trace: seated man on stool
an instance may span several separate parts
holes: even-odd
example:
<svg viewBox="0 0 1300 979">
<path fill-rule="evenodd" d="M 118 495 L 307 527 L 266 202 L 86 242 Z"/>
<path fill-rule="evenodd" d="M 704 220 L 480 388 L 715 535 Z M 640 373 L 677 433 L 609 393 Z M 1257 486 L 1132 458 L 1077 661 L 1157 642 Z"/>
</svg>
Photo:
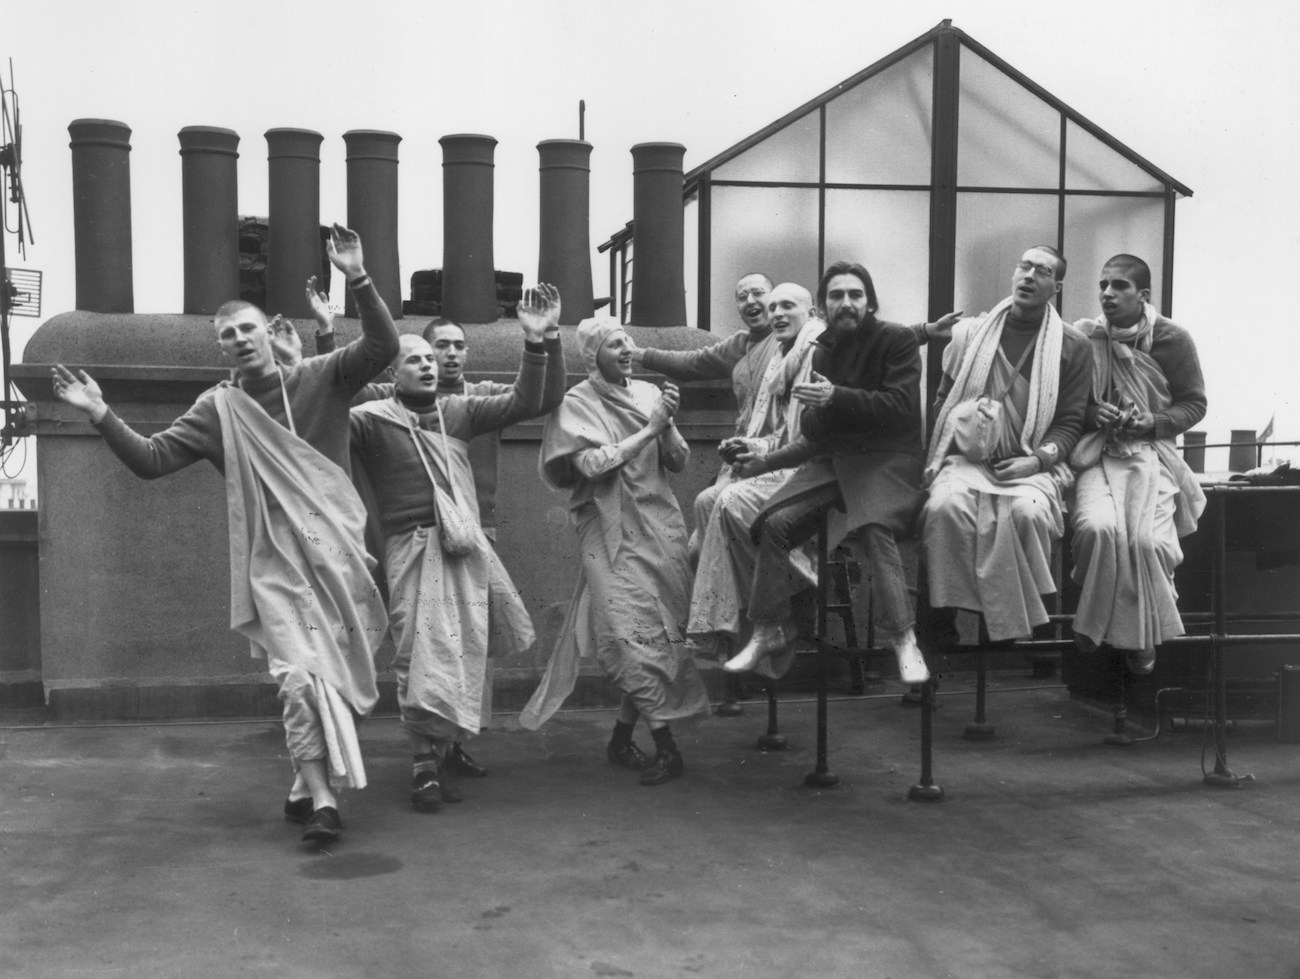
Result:
<svg viewBox="0 0 1300 979">
<path fill-rule="evenodd" d="M 894 649 L 904 683 L 922 683 L 930 677 L 914 632 L 914 616 L 896 540 L 909 535 L 922 498 L 919 488 L 922 444 L 919 385 L 921 365 L 916 335 L 908 328 L 876 319 L 878 303 L 870 275 L 862 265 L 839 261 L 829 267 L 820 279 L 817 298 L 828 326 L 814 355 L 812 381 L 794 385 L 791 395 L 805 405 L 800 421 L 802 437 L 756 463 L 764 469 L 777 469 L 808 458 L 771 499 L 753 527 L 760 546 L 748 608 L 755 632 L 743 650 L 724 665 L 729 672 L 752 670 L 767 657 L 783 652 L 795 636 L 790 620 L 790 596 L 803 586 L 788 559 L 790 551 L 816 534 L 826 513 L 843 507 L 848 531 L 859 529 L 869 550 L 873 574 L 872 594 L 879 638 Z"/>
<path fill-rule="evenodd" d="M 1052 543 L 1064 533 L 1062 492 L 1074 481 L 1066 460 L 1079 437 L 1091 384 L 1092 360 L 1088 341 L 1077 330 L 1063 323 L 1053 303 L 1067 270 L 1064 257 L 1050 245 L 1028 248 L 1013 270 L 1012 294 L 982 317 L 960 322 L 944 355 L 943 372 L 935 407 L 935 424 L 924 477 L 930 493 L 921 517 L 923 554 L 928 573 L 931 605 L 936 609 L 962 609 L 983 615 L 990 642 L 1028 638 L 1034 627 L 1049 621 L 1042 596 L 1056 592 L 1050 561 Z"/>
</svg>

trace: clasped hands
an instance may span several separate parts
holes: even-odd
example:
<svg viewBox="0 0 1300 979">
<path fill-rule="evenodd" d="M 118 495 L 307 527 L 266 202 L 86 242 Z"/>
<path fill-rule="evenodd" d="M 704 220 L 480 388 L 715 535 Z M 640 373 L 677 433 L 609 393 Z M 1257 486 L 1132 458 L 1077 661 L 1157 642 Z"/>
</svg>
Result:
<svg viewBox="0 0 1300 979">
<path fill-rule="evenodd" d="M 1122 406 L 1106 402 L 1099 402 L 1096 412 L 1096 423 L 1100 429 L 1112 424 L 1121 439 L 1136 439 L 1153 432 L 1155 427 L 1154 413 L 1142 410 L 1135 405 Z"/>
<path fill-rule="evenodd" d="M 680 391 L 676 385 L 671 382 L 665 382 L 658 399 L 650 414 L 649 425 L 657 432 L 661 433 L 671 426 L 673 417 L 680 406 Z"/>
</svg>

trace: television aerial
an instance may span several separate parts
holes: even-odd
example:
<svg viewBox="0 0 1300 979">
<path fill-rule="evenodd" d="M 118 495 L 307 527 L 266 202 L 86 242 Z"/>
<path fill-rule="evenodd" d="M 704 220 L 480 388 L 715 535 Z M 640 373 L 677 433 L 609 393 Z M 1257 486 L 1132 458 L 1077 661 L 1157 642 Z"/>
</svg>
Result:
<svg viewBox="0 0 1300 979">
<path fill-rule="evenodd" d="M 12 59 L 9 59 L 9 83 L 7 87 L 0 72 L 0 207 L 3 217 L 3 227 L 0 231 L 0 266 L 3 270 L 3 281 L 0 285 L 0 413 L 4 417 L 0 429 L 0 470 L 15 440 L 35 433 L 34 407 L 18 399 L 16 388 L 10 378 L 11 353 L 9 328 L 11 316 L 40 317 L 41 273 L 33 270 L 7 267 L 5 260 L 6 239 L 9 234 L 16 234 L 19 255 L 25 258 L 27 242 L 34 242 L 22 179 L 22 131 L 19 100 L 15 84 Z"/>
</svg>

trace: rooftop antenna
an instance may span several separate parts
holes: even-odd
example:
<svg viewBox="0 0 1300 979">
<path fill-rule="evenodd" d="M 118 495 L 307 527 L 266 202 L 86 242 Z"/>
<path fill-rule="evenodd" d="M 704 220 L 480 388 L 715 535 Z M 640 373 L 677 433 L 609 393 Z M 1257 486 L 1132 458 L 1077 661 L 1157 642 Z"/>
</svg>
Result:
<svg viewBox="0 0 1300 979">
<path fill-rule="evenodd" d="M 585 140 L 585 100 L 580 100 L 579 105 L 579 140 Z"/>
<path fill-rule="evenodd" d="M 22 149 L 22 132 L 19 100 L 15 85 L 12 59 L 9 59 L 10 82 L 7 87 L 0 73 L 0 211 L 3 215 L 3 226 L 0 230 L 0 266 L 3 270 L 3 280 L 0 284 L 0 408 L 5 422 L 0 428 L 0 472 L 15 440 L 34 433 L 34 407 L 17 399 L 17 392 L 10 378 L 11 357 L 9 323 L 11 316 L 40 317 L 41 273 L 33 270 L 10 268 L 5 265 L 6 235 L 16 233 L 19 255 L 25 259 L 27 241 L 34 242 L 21 175 Z"/>
</svg>

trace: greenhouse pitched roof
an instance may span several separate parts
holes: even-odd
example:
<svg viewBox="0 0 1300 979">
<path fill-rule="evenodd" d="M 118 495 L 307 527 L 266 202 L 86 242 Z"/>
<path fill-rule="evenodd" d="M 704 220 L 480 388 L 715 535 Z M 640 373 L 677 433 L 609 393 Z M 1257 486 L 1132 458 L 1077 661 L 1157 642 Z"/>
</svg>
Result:
<svg viewBox="0 0 1300 979">
<path fill-rule="evenodd" d="M 830 102 L 862 82 L 878 74 L 927 46 L 943 34 L 953 35 L 965 46 L 1000 70 L 1014 81 L 1047 103 L 1116 152 L 1182 196 L 1192 196 L 1193 190 L 1153 164 L 1060 100 L 961 30 L 952 26 L 951 20 L 944 20 L 934 28 L 730 147 L 684 175 L 684 185 L 687 191 L 703 176 L 738 156 L 812 111 Z"/>
</svg>

